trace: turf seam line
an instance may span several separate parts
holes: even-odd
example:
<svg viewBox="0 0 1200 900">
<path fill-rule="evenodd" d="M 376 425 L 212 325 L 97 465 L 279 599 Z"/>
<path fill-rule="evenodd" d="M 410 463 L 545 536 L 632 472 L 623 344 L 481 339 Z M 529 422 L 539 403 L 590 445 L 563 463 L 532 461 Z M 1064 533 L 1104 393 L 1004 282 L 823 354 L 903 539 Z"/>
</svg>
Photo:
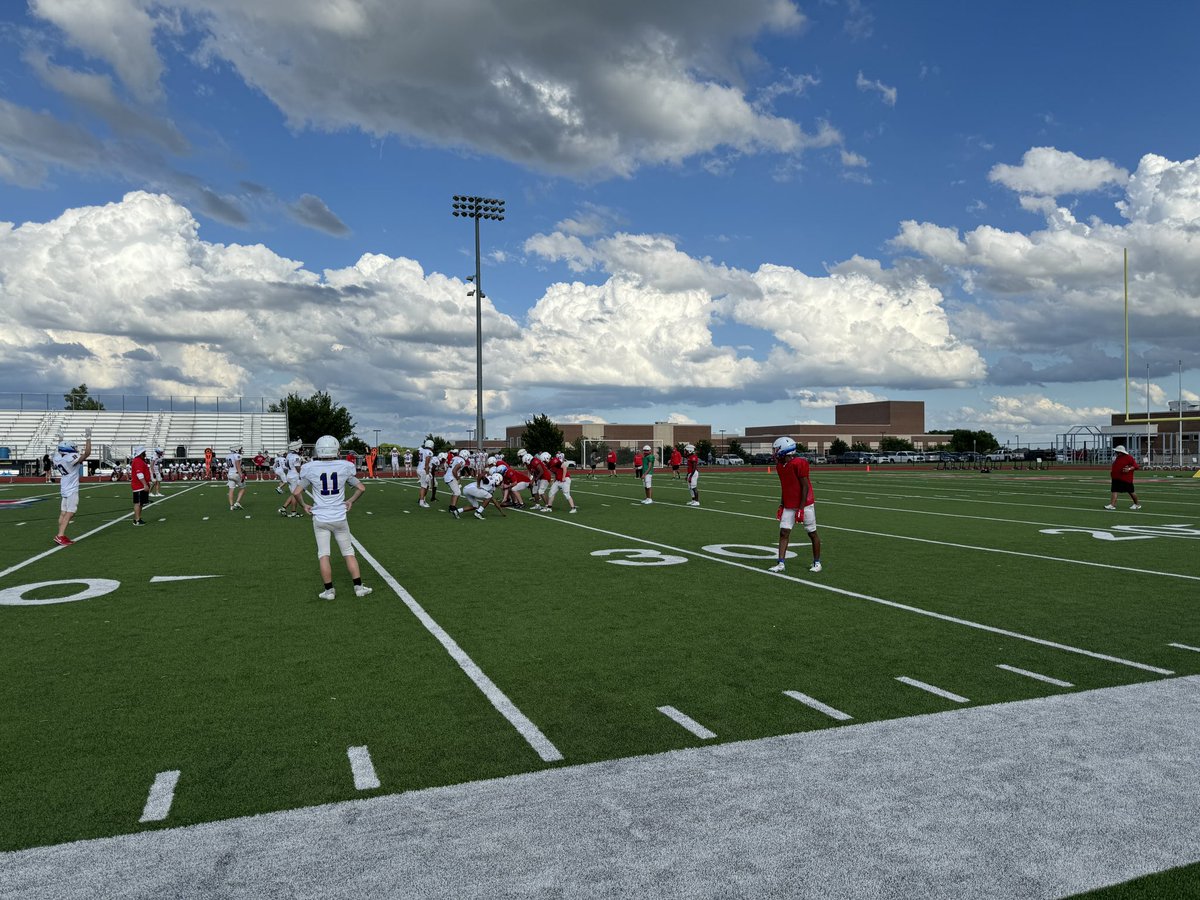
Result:
<svg viewBox="0 0 1200 900">
<path fill-rule="evenodd" d="M 513 726 L 545 763 L 563 760 L 563 755 L 543 733 L 508 697 L 416 600 L 366 549 L 356 537 L 353 545 L 430 633 L 445 648 L 452 658 L 492 704 Z"/>
<path fill-rule="evenodd" d="M 381 785 L 366 745 L 347 747 L 347 754 L 355 788 L 360 791 L 378 789 Z"/>
<path fill-rule="evenodd" d="M 850 715 L 825 704 L 806 694 L 792 690 L 784 690 L 783 694 L 801 703 L 838 721 L 849 721 L 854 718 Z"/>
<path fill-rule="evenodd" d="M 1037 680 L 1058 686 L 1067 688 L 1074 687 L 1073 683 L 1037 673 L 1017 667 L 1005 664 L 997 664 L 997 668 Z"/>
<path fill-rule="evenodd" d="M 867 536 L 888 538 L 962 549 L 1085 566 L 1144 575 L 1149 575 L 1195 581 L 1200 581 L 1200 576 L 1154 570 L 1037 554 L 1000 548 L 978 546 L 898 534 L 882 533 L 821 523 L 819 528 Z M 704 507 L 710 512 L 773 521 L 774 516 L 715 509 L 711 507 Z M 655 505 L 684 508 L 684 504 L 662 501 Z M 575 492 L 586 495 L 597 496 L 615 496 L 591 491 Z M 1005 523 L 1012 520 L 997 520 Z M 1013 523 L 1018 524 L 1037 524 L 1033 523 Z"/>
<path fill-rule="evenodd" d="M 672 706 L 659 706 L 656 710 L 671 719 L 694 735 L 704 740 L 710 740 L 717 737 L 716 733 L 707 728 Z"/>
<path fill-rule="evenodd" d="M 820 590 L 870 602 L 983 631 L 1017 639 L 1052 648 L 1167 676 L 1175 674 L 1174 671 L 1033 636 L 889 600 L 782 573 L 776 573 L 732 560 L 720 558 L 697 551 L 590 526 L 571 519 L 534 516 L 536 520 L 580 528 L 685 554 L 710 561 L 741 568 L 765 576 L 787 580 Z"/>
<path fill-rule="evenodd" d="M 968 703 L 972 701 L 963 696 L 916 679 L 906 676 L 898 676 L 895 680 L 913 687 L 958 703 Z"/>
<path fill-rule="evenodd" d="M 54 553 L 65 549 L 65 547 L 56 544 L 51 549 L 42 552 L 22 562 L 16 564 L 0 572 L 0 579 L 21 569 Z M 74 539 L 73 543 L 77 543 L 103 530 L 129 518 L 133 515 L 132 511 L 85 533 Z M 204 485 L 202 483 L 182 491 L 174 492 L 161 500 L 157 501 L 161 503 L 194 490 Z"/>
<path fill-rule="evenodd" d="M 175 789 L 181 774 L 180 770 L 171 770 L 158 773 L 152 785 L 139 822 L 144 823 L 155 822 L 165 820 L 169 814 L 173 802 Z"/>
</svg>

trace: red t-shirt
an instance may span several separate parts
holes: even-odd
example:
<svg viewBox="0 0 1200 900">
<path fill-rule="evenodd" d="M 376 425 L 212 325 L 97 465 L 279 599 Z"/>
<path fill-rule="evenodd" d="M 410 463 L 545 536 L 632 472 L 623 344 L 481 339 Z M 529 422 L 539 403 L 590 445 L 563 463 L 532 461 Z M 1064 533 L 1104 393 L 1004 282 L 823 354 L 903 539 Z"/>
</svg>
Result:
<svg viewBox="0 0 1200 900">
<path fill-rule="evenodd" d="M 697 472 L 699 461 L 698 455 L 694 454 L 689 455 L 687 459 L 687 473 L 689 476 Z"/>
<path fill-rule="evenodd" d="M 643 453 L 639 452 L 634 455 L 634 461 L 635 467 L 641 467 L 643 460 Z"/>
<path fill-rule="evenodd" d="M 809 474 L 809 461 L 802 457 L 793 457 L 777 461 L 776 466 L 781 483 L 782 497 L 781 506 L 786 509 L 800 509 L 813 503 L 815 499 Z M 807 480 L 807 495 L 801 503 L 801 479 Z"/>
<path fill-rule="evenodd" d="M 131 489 L 135 492 L 149 489 L 150 481 L 150 474 L 149 467 L 145 459 L 139 456 L 133 459 L 131 465 Z"/>
<path fill-rule="evenodd" d="M 1110 474 L 1113 480 L 1132 483 L 1134 479 L 1134 472 L 1140 468 L 1135 458 L 1129 454 L 1119 454 L 1114 461 L 1111 467 Z"/>
<path fill-rule="evenodd" d="M 607 456 L 607 462 L 610 464 L 616 464 L 617 458 L 615 451 L 610 451 Z"/>
<path fill-rule="evenodd" d="M 677 449 L 672 452 L 670 459 L 670 464 L 672 467 L 676 467 L 680 465 L 682 461 L 682 455 Z"/>
<path fill-rule="evenodd" d="M 533 457 L 528 464 L 528 468 L 532 478 L 540 481 L 545 480 L 550 480 L 550 475 L 543 462 L 536 457 Z"/>
<path fill-rule="evenodd" d="M 560 483 L 566 480 L 569 476 L 563 461 L 554 457 L 549 464 L 550 473 L 555 481 Z"/>
<path fill-rule="evenodd" d="M 509 467 L 502 473 L 503 483 L 510 485 L 520 482 L 527 483 L 531 482 L 531 477 L 511 467 Z"/>
</svg>

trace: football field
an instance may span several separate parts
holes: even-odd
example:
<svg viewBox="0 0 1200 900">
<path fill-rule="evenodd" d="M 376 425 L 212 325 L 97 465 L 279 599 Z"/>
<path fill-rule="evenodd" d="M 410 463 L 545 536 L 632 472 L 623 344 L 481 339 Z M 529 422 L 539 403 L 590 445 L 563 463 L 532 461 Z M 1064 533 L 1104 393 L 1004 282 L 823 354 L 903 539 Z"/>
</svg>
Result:
<svg viewBox="0 0 1200 900">
<path fill-rule="evenodd" d="M 772 472 L 702 470 L 700 508 L 689 508 L 683 482 L 659 473 L 650 507 L 633 478 L 574 478 L 575 516 L 558 500 L 553 514 L 488 510 L 487 521 L 447 516 L 444 489 L 433 509 L 419 509 L 412 481 L 374 481 L 349 516 L 369 597 L 355 598 L 340 560 L 333 560 L 337 600 L 322 602 L 309 520 L 280 518 L 272 484 L 250 482 L 242 512 L 228 510 L 224 483 L 174 483 L 146 511 L 147 528 L 131 528 L 128 484 L 84 485 L 70 548 L 51 544 L 59 502 L 54 485 L 0 488 L 0 757 L 7 761 L 0 776 L 0 850 L 16 850 L 707 745 L 812 731 L 1200 674 L 1200 479 L 1141 477 L 1141 510 L 1108 512 L 1106 472 L 851 472 L 813 468 L 824 571 L 810 575 L 810 544 L 798 528 L 785 574 L 774 574 L 778 481 Z"/>
</svg>

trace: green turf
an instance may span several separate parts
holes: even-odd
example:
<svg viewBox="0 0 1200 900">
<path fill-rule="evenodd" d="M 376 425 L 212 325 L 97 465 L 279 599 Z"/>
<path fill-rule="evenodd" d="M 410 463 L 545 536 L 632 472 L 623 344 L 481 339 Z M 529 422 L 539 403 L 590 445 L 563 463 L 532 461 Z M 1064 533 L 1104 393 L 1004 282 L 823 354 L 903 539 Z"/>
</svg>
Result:
<svg viewBox="0 0 1200 900">
<path fill-rule="evenodd" d="M 311 525 L 275 515 L 278 498 L 268 485 L 250 485 L 243 512 L 229 512 L 223 486 L 173 485 L 146 513 L 146 529 L 121 521 L 0 577 L 0 589 L 79 577 L 117 579 L 121 588 L 95 600 L 39 606 L 0 606 L 0 753 L 9 763 L 0 775 L 0 850 L 204 821 L 356 797 L 345 748 L 367 744 L 385 793 L 702 744 L 656 708 L 674 705 L 727 741 L 844 726 L 782 694 L 798 690 L 864 721 L 939 712 L 958 705 L 896 681 L 902 674 L 964 695 L 978 705 L 1165 677 L 1127 662 L 1193 675 L 1200 672 L 1200 654 L 1167 645 L 1200 646 L 1198 535 L 1166 537 L 1162 526 L 1200 524 L 1200 483 L 1179 479 L 1139 484 L 1145 510 L 1106 512 L 1107 484 L 1100 474 L 843 472 L 814 470 L 825 572 L 808 575 L 809 542 L 798 530 L 786 579 L 767 574 L 776 540 L 777 479 L 763 472 L 704 473 L 701 509 L 686 508 L 683 484 L 660 475 L 653 506 L 640 506 L 641 486 L 631 479 L 576 479 L 577 515 L 527 513 L 454 520 L 444 512 L 445 491 L 434 510 L 418 509 L 412 482 L 373 482 L 350 516 L 354 535 L 564 755 L 563 763 L 545 763 L 365 561 L 364 577 L 376 593 L 356 600 L 340 561 L 334 560 L 338 600 L 321 602 Z M 0 571 L 49 550 L 59 503 L 53 498 L 24 509 L 0 510 Z M 78 537 L 129 512 L 127 485 L 86 488 L 72 535 Z M 182 771 L 170 815 L 160 826 L 137 823 L 156 772 Z M 632 553 L 593 555 L 615 549 L 682 559 L 658 566 L 615 564 Z M 1158 526 L 1154 537 L 1114 542 L 1093 535 L 1132 536 L 1115 525 Z M 1003 663 L 1073 683 L 1064 689 L 998 669 Z M 723 556 L 713 545 L 750 545 L 754 560 Z M 0 490 L 0 499 L 49 493 L 44 485 Z M 202 575 L 219 578 L 151 584 L 152 575 Z M 63 596 L 74 586 L 43 588 L 40 596 Z"/>
<path fill-rule="evenodd" d="M 1078 895 L 1077 898 L 1091 898 L 1091 900 L 1193 900 L 1200 897 L 1200 862 L 1136 879 L 1117 885 Z"/>
</svg>

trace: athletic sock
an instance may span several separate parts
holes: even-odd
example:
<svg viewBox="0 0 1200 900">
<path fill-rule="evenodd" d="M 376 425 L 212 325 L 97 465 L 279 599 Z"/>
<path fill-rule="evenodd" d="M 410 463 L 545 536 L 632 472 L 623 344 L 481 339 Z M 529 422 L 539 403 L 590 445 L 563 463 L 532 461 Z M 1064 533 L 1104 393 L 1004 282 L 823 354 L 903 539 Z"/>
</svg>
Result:
<svg viewBox="0 0 1200 900">
<path fill-rule="evenodd" d="M 326 590 L 330 590 L 333 589 L 333 583 L 331 582 L 325 582 L 324 586 Z"/>
<path fill-rule="evenodd" d="M 355 587 L 363 585 L 362 584 L 362 580 L 360 576 L 359 578 L 357 578 L 353 579 L 353 583 Z"/>
</svg>

